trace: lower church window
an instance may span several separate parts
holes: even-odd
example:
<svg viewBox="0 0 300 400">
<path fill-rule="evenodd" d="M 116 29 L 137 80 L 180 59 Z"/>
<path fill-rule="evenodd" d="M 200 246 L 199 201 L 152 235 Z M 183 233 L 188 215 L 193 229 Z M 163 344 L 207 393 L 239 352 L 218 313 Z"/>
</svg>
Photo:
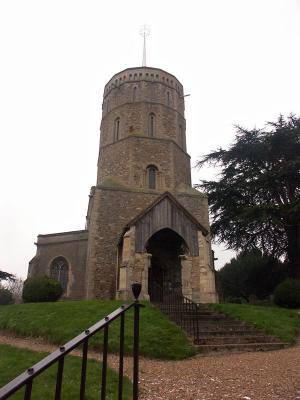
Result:
<svg viewBox="0 0 300 400">
<path fill-rule="evenodd" d="M 51 278 L 60 282 L 62 287 L 65 293 L 67 291 L 68 277 L 68 269 L 69 271 L 68 263 L 64 257 L 56 257 L 52 262 L 50 268 L 50 278 Z"/>
</svg>

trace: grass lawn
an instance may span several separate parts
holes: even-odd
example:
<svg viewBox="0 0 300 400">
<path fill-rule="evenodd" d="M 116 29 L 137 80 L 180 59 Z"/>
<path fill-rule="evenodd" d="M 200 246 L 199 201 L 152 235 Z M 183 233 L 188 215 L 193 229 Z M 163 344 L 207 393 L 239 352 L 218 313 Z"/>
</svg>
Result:
<svg viewBox="0 0 300 400">
<path fill-rule="evenodd" d="M 48 354 L 45 353 L 35 352 L 6 345 L 0 345 L 0 388 L 6 384 L 29 367 L 39 361 Z M 64 375 L 62 390 L 62 398 L 65 400 L 73 400 L 79 398 L 79 394 L 81 366 L 81 359 L 73 356 L 67 356 L 65 360 Z M 54 398 L 57 368 L 57 365 L 54 365 L 34 379 L 33 383 L 32 400 L 49 400 Z M 99 399 L 100 386 L 101 380 L 101 364 L 94 360 L 88 360 L 87 373 L 86 400 Z M 107 377 L 107 399 L 117 399 L 118 377 L 117 373 L 109 369 Z M 129 400 L 132 396 L 132 386 L 128 378 L 124 377 L 124 399 Z M 16 400 L 21 400 L 24 396 L 24 389 L 20 389 L 18 393 L 12 396 L 11 399 Z"/>
<path fill-rule="evenodd" d="M 20 336 L 43 337 L 50 343 L 63 344 L 120 306 L 124 302 L 112 300 L 113 301 L 64 301 L 52 303 L 34 303 L 0 306 L 0 330 L 4 330 Z M 157 309 L 149 303 L 145 302 L 146 307 L 141 309 L 140 314 L 140 354 L 149 357 L 163 359 L 183 359 L 195 354 L 195 349 L 189 342 L 181 329 Z M 133 310 L 129 310 L 126 314 L 125 321 L 125 352 L 131 355 L 133 338 Z M 117 353 L 119 345 L 119 321 L 114 321 L 109 327 L 109 351 Z M 90 341 L 90 347 L 96 349 L 102 349 L 102 333 L 97 333 Z"/>
<path fill-rule="evenodd" d="M 213 308 L 226 314 L 244 321 L 262 330 L 271 335 L 273 335 L 288 343 L 294 343 L 300 331 L 300 314 L 293 310 L 289 310 L 277 307 L 267 307 L 243 304 L 231 304 L 216 304 L 212 305 Z"/>
</svg>

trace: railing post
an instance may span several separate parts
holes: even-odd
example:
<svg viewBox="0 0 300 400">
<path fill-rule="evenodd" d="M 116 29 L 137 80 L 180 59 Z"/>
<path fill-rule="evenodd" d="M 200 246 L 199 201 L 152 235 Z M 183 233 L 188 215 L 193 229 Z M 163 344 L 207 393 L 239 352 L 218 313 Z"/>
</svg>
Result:
<svg viewBox="0 0 300 400">
<path fill-rule="evenodd" d="M 120 343 L 119 352 L 119 374 L 118 393 L 118 400 L 122 400 L 123 398 L 123 373 L 124 365 L 123 367 L 124 355 L 124 337 L 125 321 L 125 317 L 124 313 L 121 314 L 120 327 L 120 340 L 119 345 Z"/>
<path fill-rule="evenodd" d="M 132 286 L 132 291 L 135 298 L 134 309 L 134 332 L 133 355 L 133 400 L 138 400 L 139 394 L 138 388 L 139 372 L 139 310 L 141 305 L 139 303 L 138 298 L 140 294 L 141 290 L 141 284 L 135 282 Z"/>
<path fill-rule="evenodd" d="M 138 400 L 138 395 L 139 397 L 138 390 L 139 368 L 139 307 L 138 300 L 136 300 L 136 302 L 134 306 L 134 356 L 133 377 L 133 400 Z"/>
<path fill-rule="evenodd" d="M 81 373 L 80 395 L 80 400 L 84 400 L 85 398 L 86 379 L 87 360 L 88 348 L 88 339 L 86 339 L 83 344 L 82 362 Z"/>
<path fill-rule="evenodd" d="M 104 330 L 103 349 L 102 369 L 101 388 L 101 400 L 105 400 L 106 398 L 106 387 L 107 369 L 107 365 L 108 345 L 108 325 L 105 325 Z M 108 318 L 107 316 L 106 319 Z"/>
<path fill-rule="evenodd" d="M 58 367 L 56 381 L 55 400 L 60 400 L 61 398 L 62 381 L 63 377 L 64 361 L 64 356 L 58 360 Z M 64 346 L 61 346 L 60 349 L 63 353 L 64 349 Z"/>
<path fill-rule="evenodd" d="M 24 400 L 29 400 L 31 399 L 32 385 L 33 381 L 32 379 L 27 382 L 24 396 Z"/>
</svg>

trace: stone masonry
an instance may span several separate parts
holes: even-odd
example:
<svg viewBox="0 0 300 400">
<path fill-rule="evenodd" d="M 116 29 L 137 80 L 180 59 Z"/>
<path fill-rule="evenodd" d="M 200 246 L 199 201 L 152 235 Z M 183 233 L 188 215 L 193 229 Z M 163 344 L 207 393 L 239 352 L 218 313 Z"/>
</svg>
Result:
<svg viewBox="0 0 300 400">
<path fill-rule="evenodd" d="M 69 298 L 97 299 L 130 297 L 130 286 L 135 280 L 143 284 L 142 297 L 150 300 L 153 282 L 164 287 L 179 287 L 184 295 L 198 302 L 217 302 L 213 263 L 210 244 L 207 197 L 191 187 L 190 158 L 186 151 L 186 137 L 184 111 L 184 94 L 182 84 L 172 75 L 157 68 L 141 67 L 126 69 L 113 76 L 104 88 L 97 181 L 91 190 L 88 208 L 86 230 L 82 231 L 49 235 L 39 235 L 37 243 L 37 254 L 31 262 L 28 275 L 49 274 L 56 257 L 63 257 L 68 271 L 68 286 L 65 296 Z M 172 273 L 172 262 L 181 268 L 181 276 Z M 169 250 L 168 256 L 163 257 L 159 247 Z M 154 259 L 147 249 L 152 249 L 156 255 Z M 159 237 L 164 238 L 161 243 Z"/>
</svg>

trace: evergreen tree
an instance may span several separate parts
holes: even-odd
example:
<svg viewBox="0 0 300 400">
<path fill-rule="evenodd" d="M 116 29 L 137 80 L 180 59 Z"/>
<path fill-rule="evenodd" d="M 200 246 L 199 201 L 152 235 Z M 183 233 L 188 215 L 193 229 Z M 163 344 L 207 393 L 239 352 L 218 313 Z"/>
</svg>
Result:
<svg viewBox="0 0 300 400">
<path fill-rule="evenodd" d="M 15 280 L 15 276 L 14 275 L 7 272 L 5 272 L 1 270 L 0 271 L 0 281 L 3 280 L 9 280 L 13 281 Z"/>
<path fill-rule="evenodd" d="M 216 181 L 204 181 L 198 186 L 207 193 L 213 219 L 212 232 L 219 242 L 225 242 L 230 249 L 249 251 L 255 248 L 261 249 L 263 253 L 278 257 L 285 256 L 289 263 L 291 277 L 300 278 L 300 118 L 291 114 L 286 120 L 281 115 L 276 122 L 269 122 L 265 129 L 259 129 L 247 130 L 241 127 L 237 127 L 237 134 L 234 142 L 228 150 L 219 149 L 205 156 L 198 162 L 198 166 L 208 163 L 221 167 L 220 179 Z"/>
<path fill-rule="evenodd" d="M 263 299 L 269 295 L 273 294 L 275 287 L 285 279 L 287 275 L 286 269 L 283 263 L 272 257 L 264 255 L 258 250 L 254 250 L 249 253 L 245 252 L 241 253 L 233 259 L 217 272 L 217 278 L 219 286 L 219 290 L 222 298 L 228 300 L 235 298 L 243 298 L 248 302 L 251 295 L 255 295 L 258 299 Z"/>
</svg>

